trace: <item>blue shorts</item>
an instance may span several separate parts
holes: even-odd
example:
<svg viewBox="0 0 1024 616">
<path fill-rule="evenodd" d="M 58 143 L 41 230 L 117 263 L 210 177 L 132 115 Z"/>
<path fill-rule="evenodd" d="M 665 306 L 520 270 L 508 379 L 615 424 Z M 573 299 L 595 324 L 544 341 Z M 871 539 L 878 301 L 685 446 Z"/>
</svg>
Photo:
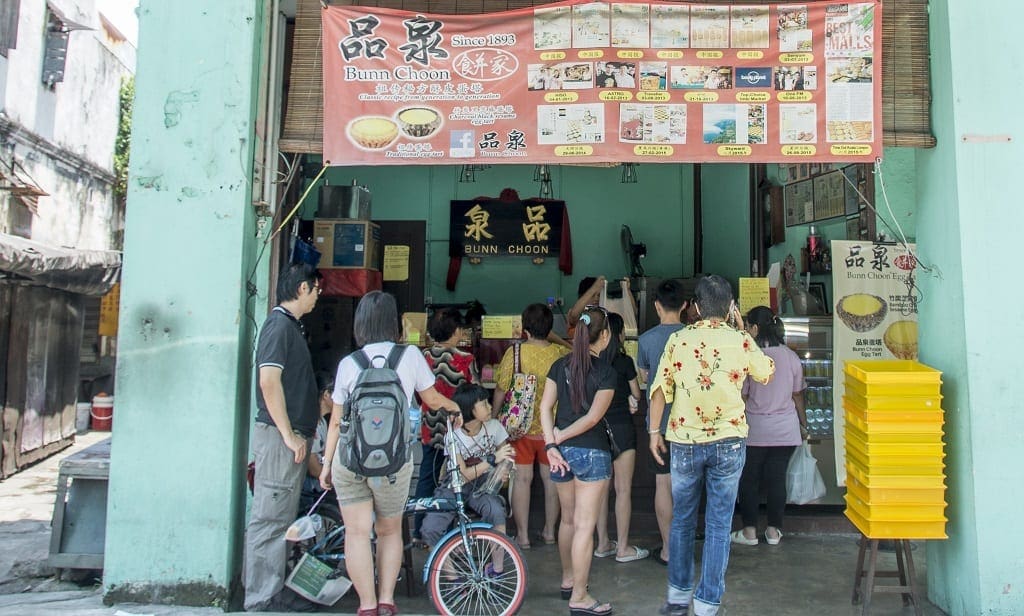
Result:
<svg viewBox="0 0 1024 616">
<path fill-rule="evenodd" d="M 612 465 L 611 455 L 608 450 L 567 446 L 559 446 L 559 451 L 571 469 L 563 474 L 556 471 L 551 470 L 551 479 L 555 482 L 566 482 L 576 479 L 586 482 L 590 482 L 606 480 L 611 477 Z"/>
</svg>

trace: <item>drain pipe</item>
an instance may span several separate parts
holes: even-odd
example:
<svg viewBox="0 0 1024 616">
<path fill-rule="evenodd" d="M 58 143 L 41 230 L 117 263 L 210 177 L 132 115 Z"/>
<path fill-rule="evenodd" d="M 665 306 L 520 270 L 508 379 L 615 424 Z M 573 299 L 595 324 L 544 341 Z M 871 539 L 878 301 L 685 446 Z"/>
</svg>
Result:
<svg viewBox="0 0 1024 616">
<path fill-rule="evenodd" d="M 271 15 L 267 87 L 265 118 L 263 176 L 262 196 L 271 220 L 276 213 L 277 206 L 276 181 L 278 165 L 278 133 L 280 121 L 280 106 L 281 90 L 280 75 L 283 69 L 280 65 L 283 61 L 282 47 L 284 42 L 280 25 L 284 19 L 280 9 L 280 0 L 271 0 Z"/>
</svg>

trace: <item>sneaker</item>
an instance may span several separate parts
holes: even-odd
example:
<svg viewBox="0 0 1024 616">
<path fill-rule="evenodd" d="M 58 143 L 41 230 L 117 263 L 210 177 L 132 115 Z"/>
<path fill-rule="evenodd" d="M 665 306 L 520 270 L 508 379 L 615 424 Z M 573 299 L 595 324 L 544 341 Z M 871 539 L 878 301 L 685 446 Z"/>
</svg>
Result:
<svg viewBox="0 0 1024 616">
<path fill-rule="evenodd" d="M 687 616 L 689 613 L 689 605 L 675 604 L 667 602 L 661 606 L 658 612 L 660 616 Z"/>
</svg>

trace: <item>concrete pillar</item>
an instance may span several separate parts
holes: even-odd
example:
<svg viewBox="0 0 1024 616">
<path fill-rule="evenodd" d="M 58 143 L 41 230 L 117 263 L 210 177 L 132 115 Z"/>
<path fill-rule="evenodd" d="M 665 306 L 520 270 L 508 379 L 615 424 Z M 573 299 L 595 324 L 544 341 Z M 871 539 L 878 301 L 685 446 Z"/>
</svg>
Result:
<svg viewBox="0 0 1024 616">
<path fill-rule="evenodd" d="M 251 180 L 264 2 L 249 0 L 143 0 L 139 9 L 140 37 L 126 232 L 104 583 L 106 600 L 226 606 L 240 574 L 245 502 L 245 467 L 251 406 L 253 310 L 246 291 L 257 251 Z"/>
<path fill-rule="evenodd" d="M 1024 52 L 1016 42 L 1024 15 L 1024 5 L 1012 0 L 987 2 L 984 10 L 956 0 L 931 1 L 933 124 L 939 146 L 917 153 L 918 235 L 921 261 L 928 270 L 919 273 L 921 342 L 921 360 L 943 371 L 948 488 L 948 540 L 927 543 L 929 598 L 952 616 L 1020 614 L 1024 603 L 1024 532 L 1020 531 L 1020 512 L 1024 506 L 1024 466 L 1021 462 L 1021 401 L 1024 397 L 1019 351 L 1024 343 L 1024 326 L 1021 319 L 1024 290 L 1018 279 L 1021 265 L 1019 187 L 1014 183 L 1024 165 L 1024 144 L 1019 137 L 1020 87 L 1005 79 L 1024 63 Z"/>
</svg>

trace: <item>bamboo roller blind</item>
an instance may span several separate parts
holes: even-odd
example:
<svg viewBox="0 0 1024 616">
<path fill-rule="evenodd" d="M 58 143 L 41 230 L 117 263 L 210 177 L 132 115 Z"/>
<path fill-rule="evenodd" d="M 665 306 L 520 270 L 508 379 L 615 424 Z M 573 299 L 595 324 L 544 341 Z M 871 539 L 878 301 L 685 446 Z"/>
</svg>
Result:
<svg viewBox="0 0 1024 616">
<path fill-rule="evenodd" d="M 885 145 L 928 148 L 935 145 L 930 122 L 930 102 L 929 39 L 927 0 L 888 0 L 883 6 L 882 82 L 883 132 Z M 292 59 L 283 130 L 279 145 L 283 152 L 322 154 L 323 112 L 321 18 L 321 0 L 298 0 L 294 30 Z M 332 4 L 371 6 L 444 14 L 471 14 L 495 12 L 547 4 L 549 0 L 363 0 L 356 2 L 335 0 Z M 705 0 L 705 3 L 750 4 L 750 0 Z"/>
</svg>

